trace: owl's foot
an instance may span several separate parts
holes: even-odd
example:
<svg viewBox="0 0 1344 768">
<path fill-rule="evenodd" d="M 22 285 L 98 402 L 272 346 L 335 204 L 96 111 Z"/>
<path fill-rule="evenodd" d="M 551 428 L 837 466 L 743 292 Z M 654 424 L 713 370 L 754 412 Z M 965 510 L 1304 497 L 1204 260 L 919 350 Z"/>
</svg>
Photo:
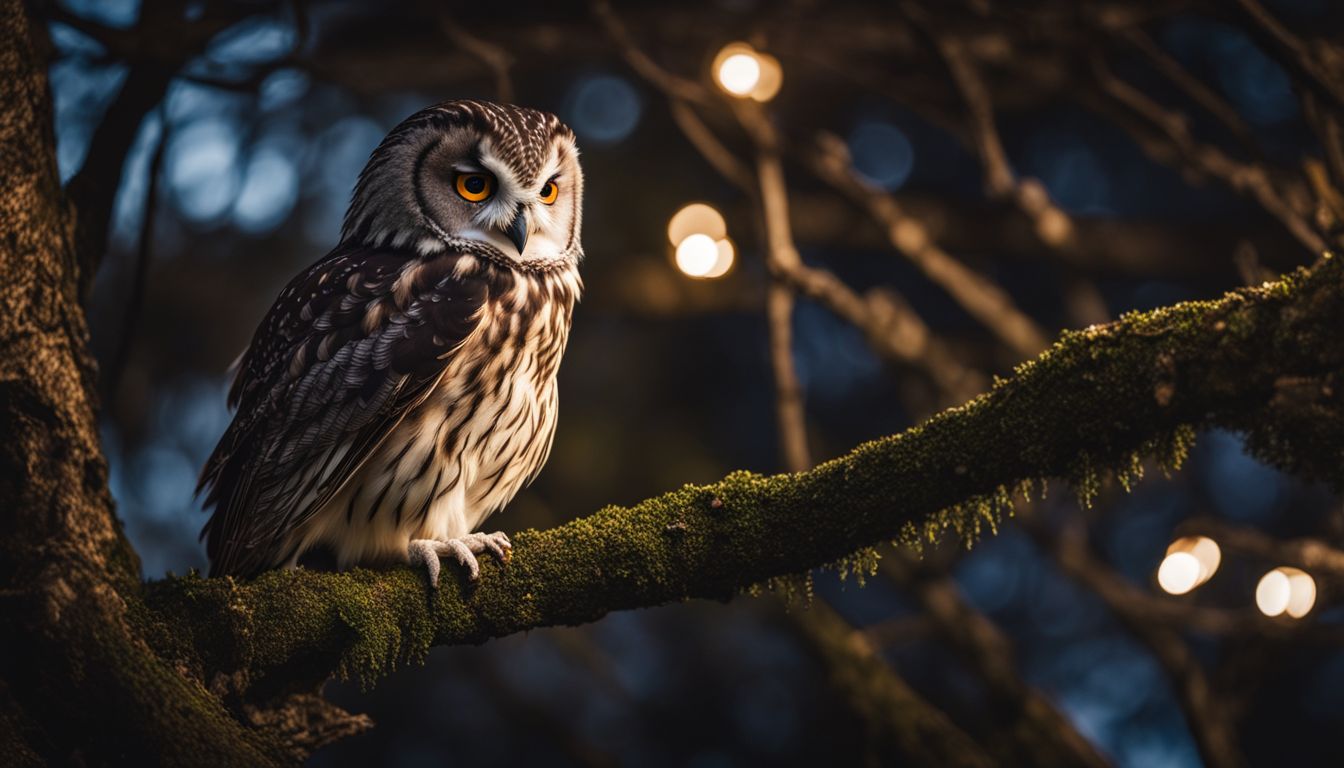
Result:
<svg viewBox="0 0 1344 768">
<path fill-rule="evenodd" d="M 488 552 L 505 564 L 511 558 L 511 544 L 506 534 L 499 532 L 489 533 L 475 532 L 459 538 L 443 540 L 431 539 L 419 539 L 410 541 L 408 548 L 408 560 L 412 566 L 423 565 L 427 572 L 431 586 L 437 588 L 441 568 L 440 557 L 450 556 L 466 569 L 470 581 L 479 580 L 479 565 L 476 555 Z"/>
</svg>

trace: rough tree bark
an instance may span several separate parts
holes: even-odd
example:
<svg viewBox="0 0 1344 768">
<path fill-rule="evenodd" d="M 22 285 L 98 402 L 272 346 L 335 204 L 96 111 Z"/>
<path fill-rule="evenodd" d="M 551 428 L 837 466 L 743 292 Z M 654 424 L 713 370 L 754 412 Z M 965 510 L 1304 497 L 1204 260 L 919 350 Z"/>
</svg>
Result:
<svg viewBox="0 0 1344 768">
<path fill-rule="evenodd" d="M 288 756 L 279 742 L 243 725 L 198 683 L 152 651 L 131 619 L 140 588 L 139 562 L 114 517 L 96 423 L 95 367 L 88 350 L 88 331 L 78 295 L 80 276 L 74 248 L 74 217 L 60 190 L 55 160 L 51 104 L 44 69 L 43 34 L 32 28 L 20 1 L 6 0 L 0 18 L 0 173 L 5 193 L 0 199 L 0 260 L 5 278 L 0 284 L 0 577 L 0 628 L 6 653 L 0 656 L 0 753 L 17 763 L 130 761 L 188 763 L 216 753 L 236 763 L 270 764 Z"/>
<path fill-rule="evenodd" d="M 1086 497 L 1105 471 L 1128 477 L 1149 454 L 1175 464 L 1194 429 L 1213 426 L 1242 430 L 1259 455 L 1288 470 L 1340 483 L 1344 459 L 1344 300 L 1344 265 L 1330 257 L 1284 280 L 1213 301 L 1184 304 L 1069 335 L 993 391 L 903 434 L 870 443 L 806 473 L 769 477 L 740 472 L 707 487 L 689 486 L 628 508 L 611 507 L 552 530 L 520 534 L 508 569 L 486 563 L 479 587 L 450 583 L 432 593 L 412 571 L 274 572 L 248 583 L 191 576 L 145 584 L 112 509 L 96 425 L 95 368 L 88 353 L 72 213 L 57 184 L 51 111 L 40 48 L 18 0 L 4 0 L 0 36 L 0 173 L 6 193 L 0 203 L 0 243 L 5 279 L 0 285 L 0 628 L 0 752 L 17 763 L 287 764 L 316 745 L 367 726 L 317 698 L 316 687 L 335 672 L 371 681 L 400 663 L 419 660 L 434 644 L 471 643 L 529 628 L 592 621 L 611 611 L 693 598 L 727 599 L 756 583 L 852 557 L 857 550 L 894 538 L 927 539 L 949 529 L 973 538 L 1011 508 L 1012 492 L 1052 476 L 1071 479 Z"/>
</svg>

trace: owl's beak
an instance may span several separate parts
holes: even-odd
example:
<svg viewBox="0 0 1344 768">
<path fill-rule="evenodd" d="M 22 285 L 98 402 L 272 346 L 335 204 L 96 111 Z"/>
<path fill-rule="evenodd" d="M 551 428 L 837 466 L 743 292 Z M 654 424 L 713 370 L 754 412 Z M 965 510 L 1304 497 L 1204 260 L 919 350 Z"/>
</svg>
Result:
<svg viewBox="0 0 1344 768">
<path fill-rule="evenodd" d="M 528 236 L 528 230 L 529 228 L 527 218 L 522 206 L 520 205 L 513 220 L 502 232 L 514 243 L 520 256 L 524 251 Z"/>
</svg>

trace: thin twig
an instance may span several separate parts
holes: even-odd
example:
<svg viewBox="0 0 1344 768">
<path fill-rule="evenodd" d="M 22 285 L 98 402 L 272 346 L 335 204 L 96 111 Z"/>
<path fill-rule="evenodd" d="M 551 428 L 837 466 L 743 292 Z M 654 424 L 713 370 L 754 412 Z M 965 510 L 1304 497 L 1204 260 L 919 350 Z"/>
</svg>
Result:
<svg viewBox="0 0 1344 768">
<path fill-rule="evenodd" d="M 811 462 L 807 442 L 805 416 L 801 386 L 798 380 L 792 347 L 792 326 L 795 290 L 781 277 L 782 273 L 798 268 L 802 263 L 793 241 L 789 220 L 788 201 L 783 168 L 776 145 L 758 143 L 756 150 L 756 168 L 760 192 L 760 209 L 765 231 L 766 261 L 772 276 L 767 301 L 771 359 L 775 382 L 777 418 L 782 456 L 788 471 L 800 472 L 810 468 Z"/>
<path fill-rule="evenodd" d="M 1037 235 L 1044 244 L 1059 252 L 1073 252 L 1076 246 L 1074 225 L 1070 217 L 1050 198 L 1044 185 L 1035 179 L 1019 179 L 1010 163 L 995 121 L 993 100 L 982 78 L 969 45 L 956 35 L 943 33 L 935 29 L 928 13 L 914 2 L 901 3 L 902 13 L 923 36 L 944 62 L 952 81 L 965 106 L 975 147 L 985 171 L 985 188 L 992 198 L 1012 203 L 1031 219 Z"/>
<path fill-rule="evenodd" d="M 446 7 L 438 13 L 440 27 L 451 43 L 470 53 L 483 63 L 493 75 L 495 86 L 495 98 L 502 103 L 511 103 L 514 98 L 514 89 L 510 72 L 515 58 L 504 48 L 472 34 L 454 20 Z"/>
<path fill-rule="evenodd" d="M 807 164 L 814 174 L 863 208 L 885 231 L 892 246 L 904 255 L 930 279 L 949 293 L 969 314 L 1021 355 L 1031 357 L 1047 345 L 1045 333 L 1016 306 L 1005 291 L 980 274 L 968 268 L 937 245 L 921 223 L 906 215 L 892 196 L 874 186 L 853 169 L 843 143 L 836 137 L 823 135 L 817 143 L 817 150 L 806 156 Z"/>
<path fill-rule="evenodd" d="M 869 764 L 965 768 L 996 765 L 981 747 L 942 712 L 909 687 L 878 654 L 864 631 L 856 629 L 825 602 L 816 599 L 807 609 L 786 614 L 801 636 L 808 641 L 828 675 L 831 684 L 840 692 L 864 727 Z"/>
<path fill-rule="evenodd" d="M 990 693 L 1012 717 L 1006 728 L 1017 736 L 1013 742 L 1025 742 L 1024 748 L 1033 750 L 1032 761 L 1036 764 L 1053 764 L 1102 768 L 1110 764 L 1042 694 L 1027 684 L 1017 672 L 1010 640 L 987 618 L 968 604 L 951 578 L 917 562 L 912 554 L 897 548 L 882 559 L 881 568 L 895 583 L 913 596 L 943 636 L 956 648 L 967 663 L 985 682 Z M 1019 729 L 1029 729 L 1031 737 L 1024 737 Z"/>
<path fill-rule="evenodd" d="M 781 275 L 798 292 L 819 303 L 864 333 L 870 345 L 878 354 L 892 361 L 924 370 L 946 394 L 942 402 L 960 402 L 983 391 L 989 383 L 982 373 L 964 365 L 894 290 L 878 289 L 861 296 L 832 273 L 823 269 L 798 264 L 783 271 Z"/>
<path fill-rule="evenodd" d="M 872 348 L 888 360 L 924 369 L 943 390 L 951 394 L 946 403 L 960 402 L 982 391 L 988 383 L 979 372 L 963 366 L 894 290 L 886 289 L 861 297 L 830 272 L 803 264 L 789 242 L 793 257 L 775 261 L 771 266 L 775 276 L 789 283 L 792 288 L 819 302 L 864 332 Z M 615 41 L 629 64 L 652 85 L 663 90 L 673 108 L 674 118 L 692 145 L 725 178 L 753 197 L 759 193 L 755 174 L 729 151 L 696 113 L 689 102 L 666 85 L 679 80 L 646 57 L 639 58 L 627 34 Z M 749 107 L 734 110 L 740 124 L 757 146 L 778 147 L 779 139 L 759 109 Z M 609 34 L 624 29 L 603 2 L 599 4 Z"/>
<path fill-rule="evenodd" d="M 1202 81 L 1195 77 L 1174 58 L 1159 47 L 1145 31 L 1138 27 L 1126 27 L 1117 32 L 1118 37 L 1140 52 L 1156 71 L 1181 90 L 1192 100 L 1220 122 L 1249 150 L 1257 157 L 1261 155 L 1261 151 L 1251 131 L 1234 107 Z"/>
<path fill-rule="evenodd" d="M 1344 551 L 1331 546 L 1319 538 L 1276 539 L 1251 528 L 1234 525 L 1211 518 L 1201 518 L 1188 521 L 1180 526 L 1180 532 L 1185 535 L 1202 535 L 1210 537 L 1225 551 L 1247 555 L 1279 565 L 1292 565 L 1339 582 L 1344 583 Z"/>
<path fill-rule="evenodd" d="M 683 134 L 704 159 L 722 176 L 752 198 L 756 198 L 759 194 L 755 178 L 751 170 L 736 157 L 718 138 L 696 113 L 694 108 L 688 103 L 675 97 L 669 97 L 669 108 L 674 121 Z"/>
<path fill-rule="evenodd" d="M 938 47 L 965 102 L 973 127 L 977 148 L 986 172 L 986 185 L 992 197 L 1012 202 L 1032 220 L 1037 234 L 1046 245 L 1057 250 L 1067 250 L 1076 247 L 1073 221 L 1049 196 L 1045 186 L 1035 179 L 1019 179 L 1010 164 L 996 125 L 992 100 L 965 45 L 954 37 L 938 38 Z"/>
<path fill-rule="evenodd" d="M 1308 221 L 1276 186 L 1265 168 L 1259 165 L 1237 162 L 1215 147 L 1198 143 L 1191 134 L 1185 117 L 1162 106 L 1145 94 L 1113 74 L 1100 56 L 1092 56 L 1093 72 L 1102 92 L 1116 104 L 1128 110 L 1159 131 L 1165 138 L 1165 143 L 1127 121 L 1122 123 L 1137 139 L 1141 147 L 1156 159 L 1167 161 L 1175 158 L 1163 149 L 1175 149 L 1175 156 L 1199 171 L 1222 181 L 1234 190 L 1253 198 L 1271 215 L 1278 219 L 1301 244 L 1315 255 L 1325 250 L 1325 243 Z"/>
<path fill-rule="evenodd" d="M 625 26 L 613 12 L 607 0 L 593 0 L 590 5 L 591 10 L 629 65 L 642 77 L 669 95 L 681 100 L 699 104 L 710 102 L 708 91 L 698 83 L 670 73 L 655 62 L 639 47 Z"/>
<path fill-rule="evenodd" d="M 1253 34 L 1267 41 L 1281 54 L 1280 61 L 1284 63 L 1311 87 L 1329 96 L 1335 103 L 1337 108 L 1344 108 L 1344 82 L 1338 72 L 1330 72 L 1312 52 L 1309 45 L 1294 34 L 1256 0 L 1237 0 L 1238 4 L 1250 21 L 1248 27 Z"/>
</svg>

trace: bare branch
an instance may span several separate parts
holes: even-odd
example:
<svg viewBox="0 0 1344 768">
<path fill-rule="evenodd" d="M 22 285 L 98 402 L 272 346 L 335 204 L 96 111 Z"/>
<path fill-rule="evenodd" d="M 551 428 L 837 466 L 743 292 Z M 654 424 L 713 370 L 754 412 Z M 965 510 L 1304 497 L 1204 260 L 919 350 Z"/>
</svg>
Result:
<svg viewBox="0 0 1344 768">
<path fill-rule="evenodd" d="M 799 264 L 783 270 L 781 274 L 798 292 L 816 301 L 863 332 L 873 350 L 889 360 L 924 370 L 954 402 L 964 401 L 986 387 L 987 381 L 981 373 L 964 365 L 895 291 L 888 289 L 875 290 L 862 297 L 829 271 Z"/>
<path fill-rule="evenodd" d="M 806 157 L 808 166 L 816 175 L 859 205 L 884 228 L 892 246 L 914 263 L 928 278 L 946 290 L 970 314 L 1022 356 L 1033 356 L 1046 346 L 1046 336 L 1033 321 L 1016 307 L 1006 292 L 941 249 L 930 237 L 925 227 L 905 214 L 892 196 L 875 187 L 853 169 L 843 144 L 837 137 L 824 136 L 818 141 L 817 150 Z"/>
<path fill-rule="evenodd" d="M 1259 155 L 1260 151 L 1257 143 L 1249 128 L 1234 108 L 1223 98 L 1201 81 L 1192 75 L 1176 60 L 1159 47 L 1148 34 L 1138 27 L 1125 27 L 1118 32 L 1119 37 L 1140 52 L 1156 70 L 1185 93 L 1193 101 L 1218 120 L 1247 148 Z"/>
<path fill-rule="evenodd" d="M 510 73 L 515 59 L 506 49 L 472 34 L 461 25 L 454 21 L 447 8 L 441 8 L 438 14 L 439 24 L 444 33 L 452 43 L 475 57 L 492 73 L 495 83 L 495 98 L 502 103 L 509 103 L 513 101 L 514 90 Z"/>
<path fill-rule="evenodd" d="M 637 44 L 625 26 L 613 12 L 607 0 L 594 0 L 589 4 L 592 12 L 629 65 L 642 77 L 672 97 L 680 100 L 698 104 L 710 102 L 708 91 L 697 82 L 669 73 L 650 58 Z"/>
<path fill-rule="evenodd" d="M 1045 244 L 1057 251 L 1075 248 L 1073 222 L 1050 198 L 1043 184 L 1034 179 L 1018 179 L 1009 162 L 995 123 L 992 100 L 965 45 L 955 38 L 943 37 L 938 39 L 938 47 L 967 106 L 974 128 L 977 148 L 986 171 L 986 186 L 993 197 L 1014 202 L 1034 223 L 1036 233 Z"/>
<path fill-rule="evenodd" d="M 1248 27 L 1256 36 L 1269 41 L 1271 45 L 1280 55 L 1280 61 L 1284 62 L 1313 88 L 1326 95 L 1335 102 L 1336 108 L 1344 108 L 1344 79 L 1338 71 L 1332 72 L 1312 52 L 1309 45 L 1295 35 L 1256 0 L 1237 0 L 1238 5 L 1251 22 Z"/>
<path fill-rule="evenodd" d="M 870 765 L 926 766 L 930 768 L 991 766 L 996 764 L 973 739 L 960 729 L 942 712 L 927 702 L 894 673 L 874 650 L 865 633 L 855 630 L 824 602 L 816 601 L 804 612 L 789 614 L 802 637 L 808 639 L 834 686 L 845 694 L 845 698 L 864 727 Z"/>
<path fill-rule="evenodd" d="M 1207 536 L 1214 539 L 1223 550 L 1262 559 L 1274 565 L 1291 565 L 1310 571 L 1313 575 L 1325 577 L 1344 584 L 1344 551 L 1331 546 L 1319 538 L 1276 539 L 1251 528 L 1241 527 L 1211 518 L 1201 518 L 1181 524 L 1180 530 L 1183 534 Z"/>
<path fill-rule="evenodd" d="M 777 418 L 784 462 L 789 471 L 800 472 L 811 466 L 807 440 L 803 398 L 794 363 L 792 346 L 793 289 L 781 274 L 800 268 L 802 263 L 793 241 L 788 215 L 788 201 L 783 169 L 776 143 L 759 142 L 756 148 L 756 174 L 759 181 L 761 215 L 764 223 L 767 266 L 772 274 L 767 303 L 772 369 L 775 377 Z"/>
<path fill-rule="evenodd" d="M 755 178 L 750 169 L 728 150 L 713 132 L 699 117 L 692 106 L 687 102 L 670 96 L 669 106 L 673 119 L 683 134 L 704 159 L 722 176 L 754 199 L 759 195 Z"/>
<path fill-rule="evenodd" d="M 1279 220 L 1309 252 L 1320 253 L 1327 246 L 1309 222 L 1277 187 L 1264 167 L 1237 162 L 1215 147 L 1195 142 L 1184 116 L 1166 109 L 1148 96 L 1111 73 L 1101 56 L 1093 56 L 1093 70 L 1102 92 L 1117 104 L 1127 109 L 1161 132 L 1169 146 L 1163 146 L 1164 142 L 1130 123 L 1125 125 L 1149 154 L 1157 159 L 1168 162 L 1174 159 L 1168 149 L 1174 149 L 1177 156 L 1199 171 L 1220 180 L 1234 190 L 1255 200 L 1270 214 Z"/>
<path fill-rule="evenodd" d="M 897 550 L 881 561 L 881 567 L 896 583 L 910 593 L 933 621 L 939 631 L 958 651 L 967 664 L 979 674 L 1001 709 L 1007 710 L 1010 730 L 1016 732 L 1021 749 L 1031 750 L 1023 764 L 1087 766 L 1102 768 L 1110 764 L 1039 691 L 1029 686 L 1017 673 L 1010 641 L 992 622 L 966 602 L 951 579 L 920 563 L 907 552 Z"/>
</svg>

